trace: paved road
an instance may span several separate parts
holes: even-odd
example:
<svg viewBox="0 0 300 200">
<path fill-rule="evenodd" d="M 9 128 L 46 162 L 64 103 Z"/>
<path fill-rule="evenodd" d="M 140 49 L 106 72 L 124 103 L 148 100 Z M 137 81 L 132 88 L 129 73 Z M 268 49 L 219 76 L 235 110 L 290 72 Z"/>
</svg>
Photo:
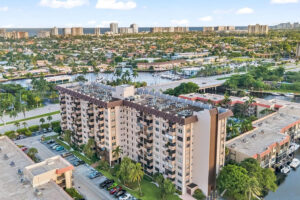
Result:
<svg viewBox="0 0 300 200">
<path fill-rule="evenodd" d="M 59 104 L 50 104 L 43 107 L 35 109 L 28 111 L 25 112 L 25 118 L 22 112 L 18 114 L 15 118 L 12 118 L 7 115 L 6 114 L 3 118 L 6 123 L 8 122 L 17 120 L 31 117 L 48 113 L 53 112 L 60 110 L 60 108 Z M 3 123 L 2 120 L 1 123 Z"/>
<path fill-rule="evenodd" d="M 104 177 L 99 177 L 93 180 L 90 180 L 87 176 L 91 168 L 90 166 L 86 165 L 80 165 L 82 166 L 75 167 L 75 169 L 73 173 L 73 177 L 74 187 L 88 200 L 113 200 L 115 199 L 111 196 L 110 196 L 108 192 L 99 188 L 98 186 L 104 179 Z M 16 144 L 24 145 L 28 147 L 33 147 L 37 148 L 38 152 L 38 156 L 43 160 L 54 156 L 58 154 L 57 152 L 50 150 L 47 146 L 43 144 L 39 141 L 41 137 L 42 136 L 34 136 L 36 137 L 31 137 L 20 140 L 15 141 Z M 53 135 L 56 133 L 49 133 L 51 134 L 47 134 L 47 136 Z"/>
<path fill-rule="evenodd" d="M 189 79 L 185 79 L 162 84 L 155 85 L 146 87 L 146 88 L 157 91 L 164 91 L 170 88 L 174 88 L 178 86 L 182 83 L 191 82 L 193 82 L 199 85 L 200 90 L 201 89 L 218 86 L 222 85 L 227 80 L 216 80 L 220 78 L 228 77 L 234 74 L 234 73 L 232 74 L 220 75 L 216 76 L 204 77 L 200 77 Z"/>
<path fill-rule="evenodd" d="M 6 131 L 15 130 L 17 129 L 15 125 L 13 124 L 7 124 L 9 125 L 1 126 L 0 127 L 0 134 L 6 132 Z M 40 118 L 35 118 L 37 119 L 28 120 L 26 121 L 27 125 L 27 127 L 35 125 L 39 125 L 41 124 L 40 122 Z M 57 115 L 52 115 L 53 120 L 52 118 L 51 122 L 53 121 L 57 121 L 61 119 L 61 118 L 60 114 L 55 114 Z M 22 122 L 20 122 L 20 128 L 23 128 Z M 47 121 L 44 123 L 48 123 L 50 122 L 46 120 L 46 117 L 43 118 Z"/>
</svg>

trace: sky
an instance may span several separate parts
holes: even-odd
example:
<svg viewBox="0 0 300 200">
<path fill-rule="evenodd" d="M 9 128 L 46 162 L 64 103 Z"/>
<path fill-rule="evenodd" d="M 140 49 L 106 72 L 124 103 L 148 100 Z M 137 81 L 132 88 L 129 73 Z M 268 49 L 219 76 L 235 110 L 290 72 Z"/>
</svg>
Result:
<svg viewBox="0 0 300 200">
<path fill-rule="evenodd" d="M 137 24 L 141 27 L 166 26 L 208 26 L 225 25 L 244 26 L 255 23 L 273 25 L 284 22 L 300 22 L 300 0 L 0 0 L 0 27 L 13 28 L 32 28 L 65 27 L 79 26 L 86 27 L 108 27 L 110 22 L 118 22 L 119 26 L 126 27 L 133 23 Z"/>
</svg>

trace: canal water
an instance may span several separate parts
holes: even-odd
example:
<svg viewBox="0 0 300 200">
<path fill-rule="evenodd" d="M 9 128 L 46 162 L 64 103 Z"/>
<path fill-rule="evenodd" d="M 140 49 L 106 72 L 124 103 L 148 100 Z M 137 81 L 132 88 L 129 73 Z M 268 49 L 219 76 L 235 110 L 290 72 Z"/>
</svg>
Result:
<svg viewBox="0 0 300 200">
<path fill-rule="evenodd" d="M 139 72 L 138 75 L 138 77 L 134 78 L 135 77 L 131 77 L 133 81 L 140 81 L 140 82 L 144 81 L 146 82 L 148 86 L 171 82 L 172 81 L 168 79 L 164 79 L 154 73 L 148 72 Z M 88 73 L 86 74 L 79 74 L 69 75 L 71 76 L 71 80 L 73 81 L 77 78 L 76 77 L 81 75 L 85 77 L 88 81 L 94 81 L 99 77 L 101 77 L 105 79 L 106 80 L 113 80 L 115 77 L 113 73 Z M 4 82 L 4 83 L 8 84 L 10 83 L 19 84 L 23 86 L 24 87 L 30 87 L 31 85 L 31 79 L 24 79 L 20 80 L 16 80 Z M 124 73 L 127 70 L 131 72 L 133 71 L 129 68 L 123 68 Z"/>
<path fill-rule="evenodd" d="M 278 188 L 276 192 L 270 192 L 265 198 L 265 200 L 300 200 L 300 168 L 298 168 L 295 170 L 291 169 L 291 171 L 287 176 L 284 181 Z M 300 159 L 300 151 L 298 148 L 298 150 L 295 154 L 295 157 L 299 159 Z"/>
</svg>

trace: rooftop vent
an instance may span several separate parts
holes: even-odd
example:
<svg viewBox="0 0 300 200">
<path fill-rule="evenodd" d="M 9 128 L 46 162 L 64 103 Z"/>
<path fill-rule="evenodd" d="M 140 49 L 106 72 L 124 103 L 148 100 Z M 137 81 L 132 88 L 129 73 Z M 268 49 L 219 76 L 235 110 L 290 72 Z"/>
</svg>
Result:
<svg viewBox="0 0 300 200">
<path fill-rule="evenodd" d="M 4 154 L 3 158 L 5 159 L 3 160 L 8 160 L 10 158 L 6 155 L 8 154 Z"/>
</svg>

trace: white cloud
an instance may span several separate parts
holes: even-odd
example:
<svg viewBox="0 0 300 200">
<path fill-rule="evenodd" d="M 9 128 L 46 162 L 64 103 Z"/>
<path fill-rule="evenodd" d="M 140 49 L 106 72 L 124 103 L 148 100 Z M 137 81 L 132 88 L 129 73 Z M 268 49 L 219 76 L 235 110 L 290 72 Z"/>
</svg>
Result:
<svg viewBox="0 0 300 200">
<path fill-rule="evenodd" d="M 41 0 L 39 4 L 41 5 L 39 6 L 54 8 L 70 8 L 77 7 L 81 6 L 86 5 L 89 3 L 89 0 Z"/>
<path fill-rule="evenodd" d="M 214 19 L 210 16 L 204 16 L 206 17 L 202 17 L 198 19 L 199 21 L 206 22 L 212 21 Z"/>
<path fill-rule="evenodd" d="M 106 9 L 123 10 L 128 10 L 136 8 L 136 3 L 134 1 L 130 0 L 126 1 L 120 0 L 98 0 L 97 5 L 96 3 L 96 8 L 102 9 Z"/>
<path fill-rule="evenodd" d="M 271 3 L 274 4 L 286 4 L 293 3 L 297 3 L 300 1 L 298 0 L 271 0 Z"/>
<path fill-rule="evenodd" d="M 246 8 L 242 8 L 236 11 L 236 14 L 250 14 L 254 13 L 254 10 L 252 8 L 244 7 Z"/>
<path fill-rule="evenodd" d="M 0 12 L 3 12 L 8 11 L 8 7 L 6 6 L 4 7 L 0 7 Z"/>
<path fill-rule="evenodd" d="M 189 20 L 183 19 L 181 20 L 171 20 L 171 24 L 174 25 L 178 26 L 187 25 L 189 24 Z"/>
</svg>

